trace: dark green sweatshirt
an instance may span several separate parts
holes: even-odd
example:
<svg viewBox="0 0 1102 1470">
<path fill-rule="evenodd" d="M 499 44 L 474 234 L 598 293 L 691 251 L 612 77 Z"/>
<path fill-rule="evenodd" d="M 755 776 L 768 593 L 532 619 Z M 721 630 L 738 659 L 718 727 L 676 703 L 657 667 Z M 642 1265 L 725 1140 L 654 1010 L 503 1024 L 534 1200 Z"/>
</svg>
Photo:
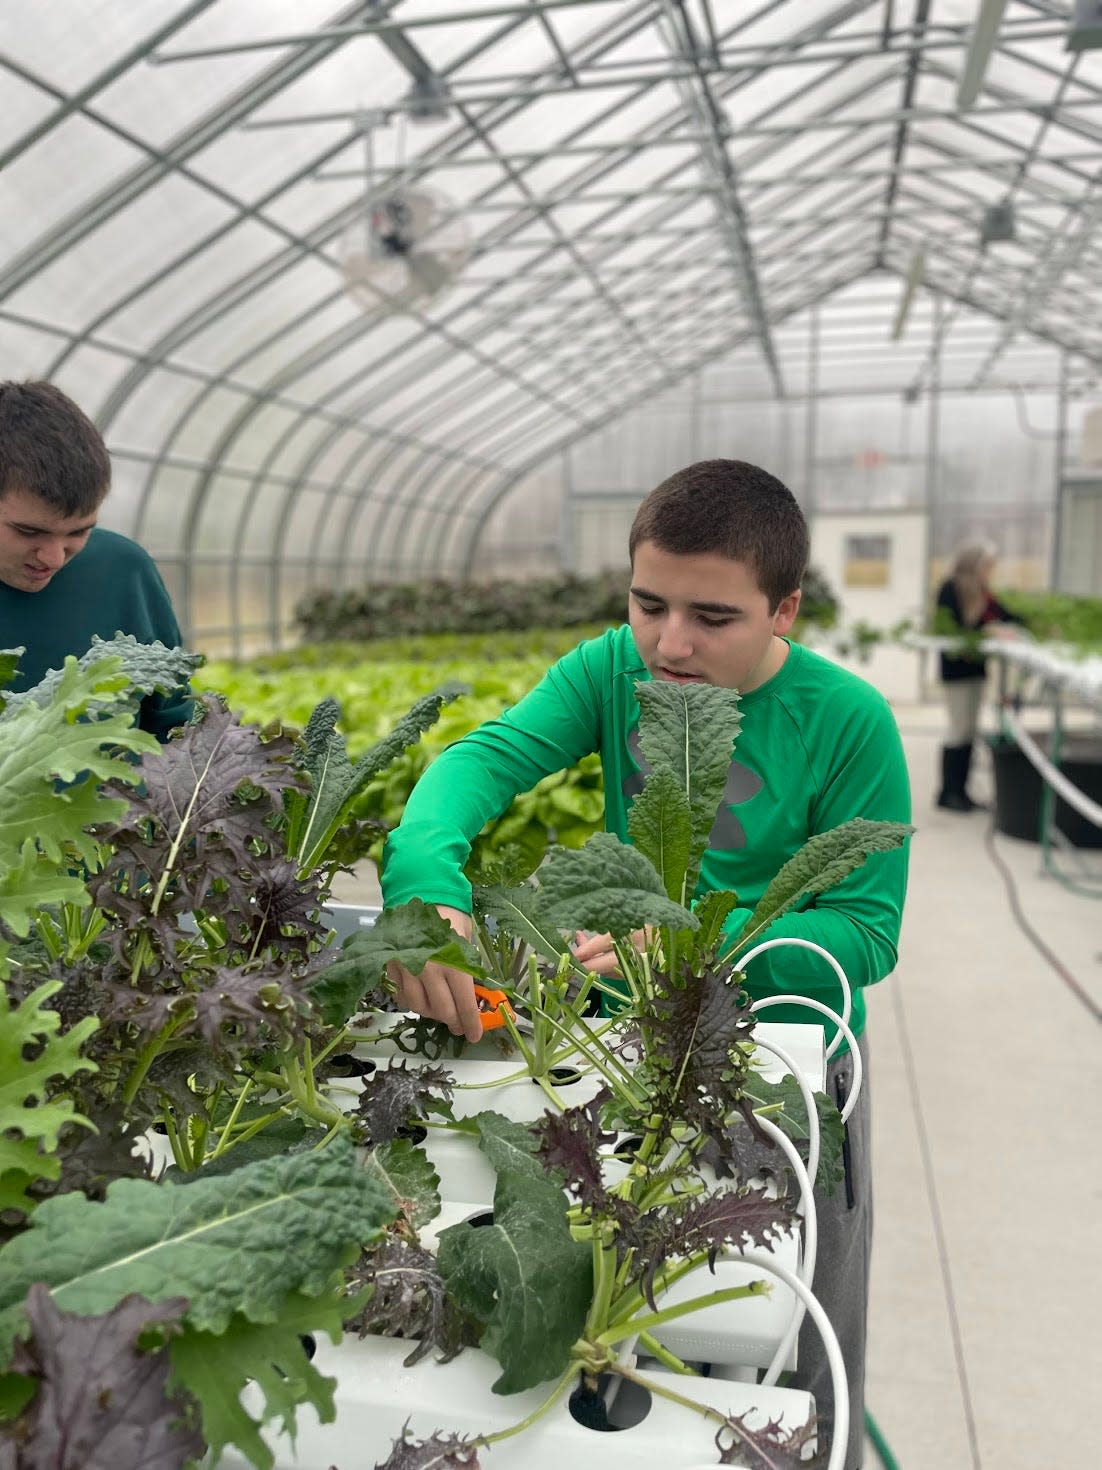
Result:
<svg viewBox="0 0 1102 1470">
<path fill-rule="evenodd" d="M 737 935 L 774 874 L 810 837 L 854 817 L 910 821 L 909 781 L 897 726 L 887 702 L 868 683 L 799 645 L 791 643 L 787 660 L 774 678 L 742 698 L 743 721 L 736 743 L 728 786 L 703 863 L 698 894 L 722 887 L 736 891 L 740 906 L 727 922 L 731 937 Z M 410 797 L 400 827 L 388 837 L 382 881 L 385 902 L 394 905 L 416 897 L 470 911 L 470 886 L 462 873 L 472 838 L 515 797 L 546 775 L 572 765 L 583 755 L 599 751 L 605 775 L 606 827 L 627 842 L 627 812 L 642 779 L 632 752 L 639 711 L 633 685 L 648 676 L 626 624 L 567 653 L 522 701 L 452 746 L 427 769 Z M 771 925 L 761 938 L 791 935 L 815 941 L 836 956 L 854 987 L 853 1029 L 860 1035 L 866 1014 L 860 988 L 881 979 L 895 966 L 908 860 L 904 850 L 874 856 L 842 883 Z M 754 997 L 795 991 L 837 1006 L 838 982 L 827 964 L 809 951 L 788 946 L 756 958 L 747 974 Z M 775 1007 L 767 1018 L 815 1022 L 815 1012 Z"/>
<path fill-rule="evenodd" d="M 26 592 L 0 582 L 0 648 L 26 647 L 11 687 L 16 692 L 34 687 L 50 669 L 60 669 L 67 655 L 81 656 L 90 648 L 93 635 L 109 640 L 118 632 L 134 636 L 140 643 L 159 641 L 170 648 L 181 644 L 180 632 L 170 600 L 155 563 L 141 547 L 122 535 L 94 527 L 84 547 L 38 592 Z M 163 741 L 173 727 L 188 721 L 192 702 L 185 689 L 167 697 L 155 694 L 143 700 L 139 725 Z"/>
</svg>

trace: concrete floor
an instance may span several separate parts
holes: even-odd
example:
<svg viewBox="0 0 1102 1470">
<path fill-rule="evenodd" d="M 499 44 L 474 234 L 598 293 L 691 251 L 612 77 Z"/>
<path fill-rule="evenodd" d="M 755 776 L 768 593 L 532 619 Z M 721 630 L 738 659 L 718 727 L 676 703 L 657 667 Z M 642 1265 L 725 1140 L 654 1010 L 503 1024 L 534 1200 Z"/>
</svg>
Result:
<svg viewBox="0 0 1102 1470">
<path fill-rule="evenodd" d="M 1049 1470 L 1098 1460 L 1089 1407 L 1100 1368 L 1101 1272 L 1096 1260 L 1102 1060 L 1097 1023 L 1014 922 L 1004 879 L 985 846 L 988 818 L 941 813 L 932 807 L 939 742 L 935 712 L 918 708 L 898 710 L 912 777 L 916 831 L 898 970 L 869 994 L 876 1206 L 867 1403 L 903 1470 Z M 1038 847 L 999 836 L 994 847 L 1013 875 L 1022 908 L 1047 945 L 1098 1004 L 1102 999 L 1102 905 L 1041 874 Z M 982 795 L 988 772 L 981 766 L 975 789 Z M 1102 879 L 1102 852 L 1090 865 Z"/>
<path fill-rule="evenodd" d="M 1097 1263 L 1102 1061 L 1097 1023 L 1015 923 L 1004 878 L 985 845 L 988 818 L 941 813 L 932 806 L 941 714 L 936 705 L 897 707 L 912 778 L 916 827 L 900 963 L 895 974 L 869 993 L 876 1216 L 866 1402 L 902 1470 L 1057 1470 L 1098 1461 L 1092 1386 L 1101 1368 L 1102 1272 Z M 1102 1003 L 1102 906 L 1041 874 L 1039 848 L 999 836 L 993 845 L 1013 877 L 1022 908 L 1051 950 L 1095 1000 Z M 379 902 L 373 871 L 342 880 L 334 897 L 345 902 Z M 973 794 L 983 795 L 989 774 L 981 763 Z M 1102 881 L 1102 852 L 1090 864 Z M 879 1464 L 869 1448 L 865 1470 Z"/>
</svg>

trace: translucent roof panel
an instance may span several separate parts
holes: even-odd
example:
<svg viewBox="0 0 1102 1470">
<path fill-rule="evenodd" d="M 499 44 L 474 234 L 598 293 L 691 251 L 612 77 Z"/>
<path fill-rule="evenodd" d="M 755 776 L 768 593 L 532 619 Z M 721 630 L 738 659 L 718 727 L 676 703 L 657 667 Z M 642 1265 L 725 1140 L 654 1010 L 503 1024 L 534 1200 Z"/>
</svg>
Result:
<svg viewBox="0 0 1102 1470">
<path fill-rule="evenodd" d="M 227 603 L 213 618 L 286 623 L 285 592 L 334 556 L 333 576 L 348 576 L 347 538 L 358 560 L 462 563 L 468 530 L 509 484 L 524 483 L 558 453 L 738 350 L 758 389 L 782 402 L 803 380 L 786 325 L 822 302 L 821 381 L 921 375 L 926 358 L 907 333 L 881 364 L 881 347 L 825 311 L 835 294 L 862 293 L 889 330 L 905 294 L 915 321 L 954 341 L 961 392 L 998 380 L 1011 363 L 1025 381 L 1064 357 L 1071 374 L 1092 373 L 1102 358 L 1102 199 L 1097 164 L 1102 132 L 1102 54 L 1068 50 L 1069 4 L 1008 0 L 989 55 L 976 49 L 974 0 L 764 0 L 391 0 L 379 5 L 331 0 L 57 0 L 26 15 L 0 9 L 0 66 L 7 105 L 0 126 L 0 337 L 11 376 L 52 375 L 99 418 L 120 466 L 115 522 L 175 552 L 189 608 L 202 600 L 189 568 L 216 553 L 215 505 L 226 507 L 230 550 L 283 559 L 305 539 L 314 546 L 258 612 L 231 577 L 208 584 Z M 973 96 L 960 100 L 964 76 L 979 76 Z M 444 535 L 451 496 L 458 530 Z"/>
</svg>

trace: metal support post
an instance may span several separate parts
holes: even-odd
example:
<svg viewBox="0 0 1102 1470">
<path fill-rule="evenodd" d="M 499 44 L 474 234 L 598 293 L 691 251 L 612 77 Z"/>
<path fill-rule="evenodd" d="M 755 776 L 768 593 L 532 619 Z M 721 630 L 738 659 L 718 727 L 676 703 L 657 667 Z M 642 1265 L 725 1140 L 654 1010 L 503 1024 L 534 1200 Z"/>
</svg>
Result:
<svg viewBox="0 0 1102 1470">
<path fill-rule="evenodd" d="M 1061 351 L 1058 396 L 1058 421 L 1055 451 L 1055 485 L 1049 579 L 1052 590 L 1059 591 L 1063 580 L 1063 564 L 1062 549 L 1065 495 L 1064 479 L 1067 460 L 1069 380 L 1069 364 L 1067 351 Z"/>
<path fill-rule="evenodd" d="M 565 574 L 576 573 L 578 564 L 577 525 L 577 498 L 574 480 L 571 448 L 563 448 L 561 456 L 563 493 L 561 502 L 560 555 L 562 570 Z"/>
<path fill-rule="evenodd" d="M 818 449 L 818 391 L 820 344 L 820 329 L 819 308 L 817 303 L 810 308 L 809 318 L 808 367 L 808 391 L 805 421 L 805 482 L 804 505 L 805 517 L 810 524 L 814 515 L 816 502 L 816 473 Z"/>
</svg>

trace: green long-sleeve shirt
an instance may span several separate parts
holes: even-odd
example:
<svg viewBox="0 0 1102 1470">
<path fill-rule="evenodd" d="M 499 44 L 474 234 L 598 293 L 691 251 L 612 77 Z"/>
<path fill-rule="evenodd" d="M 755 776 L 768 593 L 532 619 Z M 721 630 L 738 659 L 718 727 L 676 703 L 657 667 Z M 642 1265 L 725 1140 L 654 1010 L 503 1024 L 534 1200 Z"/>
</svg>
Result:
<svg viewBox="0 0 1102 1470">
<path fill-rule="evenodd" d="M 82 656 L 90 648 L 93 634 L 109 641 L 118 632 L 134 636 L 141 643 L 161 642 L 168 647 L 180 646 L 181 635 L 169 596 L 154 562 L 140 546 L 122 535 L 97 527 L 92 530 L 84 547 L 38 591 L 29 593 L 0 582 L 0 648 L 26 647 L 11 687 L 16 692 L 35 687 L 49 670 L 62 668 L 66 655 Z M 140 726 L 163 741 L 174 726 L 187 722 L 193 705 L 185 688 L 170 696 L 153 694 L 142 701 Z"/>
<path fill-rule="evenodd" d="M 726 793 L 702 865 L 699 893 L 727 887 L 737 892 L 740 905 L 727 923 L 736 936 L 775 873 L 809 838 L 854 817 L 910 821 L 909 781 L 897 727 L 886 701 L 866 682 L 795 643 L 780 671 L 741 699 L 743 716 Z M 643 782 L 635 756 L 639 708 L 634 683 L 649 677 L 626 624 L 576 648 L 555 664 L 540 683 L 516 705 L 449 748 L 427 769 L 410 797 L 402 822 L 388 839 L 382 881 L 385 902 L 393 905 L 416 897 L 470 911 L 470 886 L 462 872 L 473 837 L 521 791 L 594 751 L 600 752 L 605 776 L 606 827 L 626 842 L 629 804 Z M 895 966 L 907 869 L 906 849 L 873 856 L 845 881 L 774 923 L 761 938 L 789 935 L 813 940 L 836 956 L 854 987 L 853 1030 L 860 1035 L 866 1015 L 860 988 L 881 979 Z M 840 991 L 833 971 L 812 952 L 786 946 L 761 956 L 748 968 L 748 985 L 755 998 L 794 991 L 836 1005 Z M 816 1022 L 813 1011 L 775 1007 L 767 1018 Z"/>
</svg>

